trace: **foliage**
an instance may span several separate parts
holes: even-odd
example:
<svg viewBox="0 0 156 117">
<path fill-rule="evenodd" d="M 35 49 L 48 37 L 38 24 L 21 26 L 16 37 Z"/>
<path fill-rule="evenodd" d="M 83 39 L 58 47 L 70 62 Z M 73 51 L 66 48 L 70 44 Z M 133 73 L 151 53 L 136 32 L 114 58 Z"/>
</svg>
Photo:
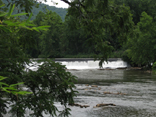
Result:
<svg viewBox="0 0 156 117">
<path fill-rule="evenodd" d="M 136 27 L 134 27 L 134 31 L 132 31 L 131 35 L 129 38 L 128 42 L 128 46 L 124 45 L 125 51 L 123 56 L 124 60 L 125 60 L 131 63 L 131 65 L 137 65 L 139 64 L 143 66 L 144 65 L 148 65 L 151 67 L 150 62 L 152 61 L 156 61 L 154 60 L 155 48 L 155 39 L 154 41 L 155 35 L 155 17 L 156 11 L 155 13 L 156 4 L 155 0 L 115 0 L 115 3 L 121 5 L 121 4 L 125 4 L 126 6 L 130 7 L 131 12 L 133 15 L 133 20 L 136 25 Z M 143 19 L 144 16 L 144 21 Z M 133 47 L 133 51 L 132 49 Z M 131 56 L 130 54 L 131 52 Z"/>
<path fill-rule="evenodd" d="M 49 38 L 47 41 L 44 37 L 48 36 L 48 31 L 50 35 L 53 31 L 48 30 L 46 35 L 39 33 L 33 35 L 27 30 L 23 33 L 24 37 L 31 35 L 32 38 L 36 38 L 35 42 L 38 45 L 34 48 L 27 49 L 28 53 L 33 57 L 45 57 L 64 57 L 68 55 L 78 56 L 82 54 L 97 54 L 96 58 L 101 60 L 101 63 L 109 57 L 116 56 L 123 56 L 123 58 L 135 65 L 138 64 L 147 65 L 152 61 L 156 61 L 154 60 L 155 48 L 154 42 L 155 22 L 155 0 L 108 0 L 82 0 L 84 1 L 73 0 L 73 1 L 61 0 L 70 5 L 66 19 L 64 25 L 57 26 L 57 29 L 60 35 L 55 37 L 59 38 L 57 42 L 53 44 L 54 39 Z M 121 45 L 125 45 L 128 36 L 128 39 L 129 37 L 126 48 L 123 49 L 127 50 L 121 55 L 119 52 L 118 55 L 112 54 L 116 51 L 121 51 Z M 39 26 L 42 21 L 42 17 L 43 16 L 40 12 L 34 21 L 39 23 L 35 23 Z M 143 14 L 140 14 L 144 11 L 153 19 L 146 19 L 146 22 L 141 19 Z M 145 51 L 139 51 L 136 46 L 140 46 L 140 48 L 147 48 L 145 49 L 139 49 Z M 138 25 L 134 27 L 132 20 Z M 153 49 L 147 46 L 151 44 L 153 45 Z M 137 58 L 137 54 L 135 53 L 139 53 L 139 61 Z M 42 34 L 42 39 L 37 38 Z M 17 0 L 13 0 L 11 1 L 17 3 Z M 47 42 L 49 46 L 45 46 Z M 147 50 L 152 54 L 148 54 Z M 32 3 L 28 5 L 33 6 Z M 55 46 L 59 47 L 57 49 L 53 49 L 57 47 Z M 131 32 L 130 36 L 127 35 Z M 142 59 L 147 55 L 144 60 Z M 150 24 L 146 24 L 147 21 Z M 134 50 L 134 56 L 132 54 Z M 47 10 L 42 7 L 45 11 Z M 43 14 L 47 14 L 48 17 L 47 12 Z M 35 4 L 34 0 L 32 0 L 34 3 Z M 137 41 L 140 39 L 141 41 Z M 22 2 L 19 3 L 22 4 Z M 154 53 L 151 52 L 154 51 Z"/>
<path fill-rule="evenodd" d="M 31 20 L 34 20 L 37 15 L 40 11 L 46 13 L 46 9 L 50 11 L 55 12 L 60 16 L 63 21 L 64 21 L 65 17 L 65 16 L 67 13 L 67 9 L 63 8 L 57 8 L 54 6 L 44 5 L 46 4 L 35 2 L 37 1 L 31 0 L 32 1 L 25 0 L 22 1 L 22 0 L 21 1 L 17 0 L 2 0 L 5 5 L 6 3 L 6 7 L 7 6 L 12 3 L 12 4 L 16 4 L 16 8 L 13 13 L 14 14 L 18 14 L 16 13 L 22 12 L 24 11 L 28 13 L 32 13 L 33 15 L 31 18 Z M 23 5 L 24 1 L 25 2 L 26 2 L 26 3 L 24 7 Z M 23 17 L 20 19 L 24 19 L 27 17 Z M 27 3 L 26 1 L 28 1 Z"/>
<path fill-rule="evenodd" d="M 50 25 L 49 30 L 45 31 L 42 31 L 39 35 L 39 45 L 40 57 L 44 58 L 47 57 L 52 58 L 61 56 L 60 55 L 60 40 L 62 37 L 61 38 L 62 28 L 63 24 L 61 19 L 60 16 L 58 16 L 55 12 L 49 11 L 47 9 L 46 13 L 40 12 L 39 13 L 34 21 L 34 23 L 38 25 L 38 26 L 43 25 Z"/>
<path fill-rule="evenodd" d="M 156 62 L 152 65 L 152 69 L 155 70 L 156 70 Z"/>
<path fill-rule="evenodd" d="M 73 19 L 70 23 L 71 29 L 76 29 L 80 27 L 83 28 L 86 37 L 91 37 L 86 40 L 87 44 L 89 42 L 91 47 L 93 43 L 94 45 L 95 53 L 98 55 L 96 59 L 100 59 L 100 65 L 102 65 L 102 62 L 108 58 L 111 54 L 114 48 L 113 47 L 109 40 L 115 34 L 118 40 L 119 38 L 119 42 L 122 43 L 126 40 L 128 32 L 132 28 L 133 24 L 129 8 L 124 6 L 114 4 L 112 0 L 108 1 L 109 0 L 102 0 L 104 1 L 98 0 L 85 0 L 81 1 L 72 1 L 68 10 L 68 15 L 72 16 Z"/>
<path fill-rule="evenodd" d="M 128 47 L 127 52 L 129 57 L 130 57 L 132 61 L 136 62 L 136 63 L 141 65 L 142 64 L 147 65 L 151 66 L 150 65 L 156 61 L 156 39 L 155 41 L 156 35 L 156 26 L 154 21 L 153 23 L 153 18 L 150 16 L 145 12 L 143 12 L 139 23 L 137 25 L 133 33 L 129 36 L 128 43 L 127 41 Z"/>
<path fill-rule="evenodd" d="M 95 54 L 91 53 L 93 54 L 89 53 L 91 54 L 85 54 L 79 53 L 75 55 L 67 55 L 69 54 L 64 55 L 64 58 L 94 58 L 95 56 Z"/>
<path fill-rule="evenodd" d="M 149 15 L 155 20 L 156 20 L 155 17 L 156 11 L 155 7 L 156 8 L 155 0 L 114 0 L 116 4 L 122 5 L 123 4 L 124 4 L 129 7 L 130 7 L 131 12 L 133 15 L 133 20 L 136 25 L 140 20 L 141 14 L 144 10 L 148 15 Z"/>
<path fill-rule="evenodd" d="M 155 63 L 153 63 L 152 67 L 152 71 L 155 75 L 156 73 L 156 61 Z"/>
<path fill-rule="evenodd" d="M 24 91 L 20 91 L 15 88 L 17 86 L 22 84 L 24 83 L 20 83 L 14 84 L 9 85 L 3 82 L 4 78 L 5 79 L 7 78 L 0 76 L 0 97 L 3 97 L 3 95 L 2 95 L 4 92 L 8 94 L 9 93 L 10 93 L 18 97 L 18 95 L 22 95 L 31 94 L 31 92 Z M 7 104 L 6 106 L 7 102 L 7 101 L 1 98 L 0 99 L 0 109 L 1 113 L 0 111 L 0 117 L 1 117 L 3 116 L 1 115 L 6 113 L 6 110 L 3 108 L 7 108 Z"/>
<path fill-rule="evenodd" d="M 25 67 L 31 63 L 26 53 L 27 48 L 28 49 L 32 46 L 34 46 L 32 38 L 25 38 L 25 35 L 22 35 L 22 31 L 30 30 L 31 31 L 41 31 L 39 30 L 46 31 L 49 26 L 36 26 L 29 21 L 30 17 L 25 21 L 20 22 L 14 17 L 18 16 L 25 15 L 25 13 L 12 15 L 13 10 L 16 5 L 11 5 L 8 13 L 0 12 L 0 22 L 1 20 L 0 28 L 0 59 L 0 76 L 8 77 L 1 82 L 3 88 L 6 84 L 9 86 L 15 86 L 14 94 L 5 92 L 0 90 L 0 114 L 6 114 L 6 108 L 12 104 L 11 113 L 18 117 L 24 117 L 26 109 L 32 109 L 32 115 L 37 117 L 42 116 L 42 112 L 46 112 L 54 116 L 57 110 L 54 105 L 54 101 L 60 101 L 62 105 L 64 105 L 63 115 L 65 116 L 69 115 L 69 110 L 71 110 L 67 108 L 67 103 L 73 103 L 73 97 L 75 96 L 75 92 L 73 90 L 74 86 L 73 81 L 75 81 L 75 77 L 70 74 L 71 73 L 66 72 L 65 67 L 51 61 L 44 62 L 44 64 L 40 66 L 36 72 L 31 70 L 28 72 L 25 71 Z M 23 91 L 25 87 L 33 94 L 25 95 L 14 95 L 17 90 Z M 19 82 L 24 82 L 23 87 L 19 86 Z M 7 87 L 2 89 L 6 91 L 11 90 Z M 17 93 L 23 93 L 19 92 Z"/>
<path fill-rule="evenodd" d="M 58 111 L 55 105 L 54 106 L 54 102 L 60 102 L 65 108 L 64 112 L 68 115 L 70 109 L 66 107 L 68 103 L 73 103 L 73 97 L 75 96 L 75 92 L 73 89 L 73 87 L 75 87 L 73 82 L 75 82 L 76 81 L 75 76 L 71 75 L 71 73 L 67 72 L 65 66 L 60 65 L 60 63 L 55 63 L 54 61 L 48 60 L 50 61 L 43 61 L 45 62 L 41 65 L 39 67 L 37 71 L 33 71 L 31 70 L 23 76 L 25 82 L 24 85 L 30 88 L 28 89 L 33 92 L 33 95 L 29 95 L 26 99 L 19 101 L 16 103 L 24 104 L 26 105 L 22 108 L 26 108 L 29 107 L 29 109 L 33 110 L 34 113 L 31 115 L 38 116 L 44 116 L 42 115 L 44 111 L 49 114 L 53 116 L 55 115 L 56 117 L 56 111 Z M 14 108 L 17 108 L 15 104 Z"/>
<path fill-rule="evenodd" d="M 36 0 L 20 0 L 22 1 L 16 0 L 2 0 L 3 3 L 6 4 L 7 7 L 13 4 L 15 4 L 16 8 L 19 7 L 20 11 L 17 12 L 23 11 L 21 12 L 27 12 L 25 13 L 31 12 L 32 6 L 36 4 L 34 3 L 38 3 L 37 2 Z"/>
<path fill-rule="evenodd" d="M 120 51 L 114 51 L 110 57 L 111 58 L 122 58 L 123 54 L 123 50 L 118 50 Z"/>
<path fill-rule="evenodd" d="M 37 15 L 40 11 L 46 13 L 46 10 L 54 12 L 60 16 L 63 22 L 65 19 L 65 17 L 67 13 L 67 9 L 63 8 L 56 8 L 55 6 L 51 6 L 43 4 L 40 4 L 38 8 L 34 7 L 33 7 L 32 11 L 33 15 L 31 19 L 34 20 Z"/>
<path fill-rule="evenodd" d="M 92 46 L 87 43 L 86 42 L 87 38 L 90 38 L 87 36 L 86 38 L 85 33 L 85 32 L 83 28 L 81 27 L 76 28 L 78 29 L 71 30 L 70 28 L 70 24 L 73 20 L 72 16 L 66 16 L 66 18 L 63 26 L 63 30 L 62 34 L 63 34 L 62 38 L 60 40 L 60 44 L 61 52 L 64 57 L 67 55 L 80 56 L 77 54 L 84 54 L 82 55 L 88 54 L 88 55 L 92 53 L 94 53 L 94 48 L 92 44 Z"/>
<path fill-rule="evenodd" d="M 31 94 L 31 92 L 22 91 L 18 91 L 15 87 L 18 85 L 24 84 L 21 82 L 22 83 L 12 84 L 10 86 L 2 81 L 3 80 L 7 78 L 0 76 L 0 82 L 1 80 L 0 85 L 0 91 L 5 91 L 3 92 L 11 93 L 15 95 L 20 95 Z"/>
<path fill-rule="evenodd" d="M 48 19 L 45 21 L 43 17 L 46 16 L 50 18 L 49 15 L 55 17 L 54 13 L 49 13 L 45 10 L 44 9 L 44 13 L 46 11 L 44 14 L 40 12 L 37 16 L 34 22 L 35 24 L 40 25 L 41 22 L 48 23 L 53 26 L 57 25 L 57 29 L 51 27 L 51 28 L 46 34 L 42 32 L 42 34 L 37 33 L 34 35 L 30 34 L 29 31 L 23 31 L 25 36 L 26 37 L 30 35 L 32 35 L 31 37 L 36 38 L 35 42 L 37 42 L 37 46 L 35 48 L 31 48 L 26 51 L 33 57 L 63 57 L 67 55 L 67 54 L 71 55 L 71 54 L 75 56 L 75 55 L 80 53 L 85 54 L 91 54 L 93 53 L 97 55 L 96 57 L 101 60 L 101 63 L 109 57 L 110 57 L 112 52 L 120 49 L 121 48 L 121 44 L 126 40 L 127 36 L 127 34 L 132 26 L 133 25 L 131 15 L 128 7 L 126 7 L 122 5 L 117 5 L 113 3 L 113 0 L 109 1 L 108 0 L 102 1 L 98 0 L 94 0 L 75 1 L 69 2 L 62 0 L 67 3 L 72 7 L 69 7 L 68 12 L 64 26 L 62 25 L 58 26 L 59 22 L 54 21 L 49 21 L 53 19 L 54 18 Z M 55 36 L 51 36 L 55 34 L 52 34 L 53 30 L 58 32 Z M 38 38 L 41 34 L 42 38 Z M 55 25 L 50 23 L 54 22 L 53 23 L 55 22 Z M 15 2 L 17 1 L 15 0 L 11 0 Z M 49 45 L 47 46 L 44 45 Z"/>
</svg>

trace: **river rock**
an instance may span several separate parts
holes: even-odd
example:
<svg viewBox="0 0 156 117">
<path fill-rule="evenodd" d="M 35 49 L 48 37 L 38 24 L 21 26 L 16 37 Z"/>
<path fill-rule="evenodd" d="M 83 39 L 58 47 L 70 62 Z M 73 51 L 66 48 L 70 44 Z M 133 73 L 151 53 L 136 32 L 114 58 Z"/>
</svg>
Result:
<svg viewBox="0 0 156 117">
<path fill-rule="evenodd" d="M 95 106 L 94 107 L 94 108 L 98 107 L 111 106 L 116 106 L 116 105 L 112 103 L 107 103 L 109 104 L 98 104 Z"/>
<path fill-rule="evenodd" d="M 75 104 L 68 104 L 71 106 L 77 106 L 81 108 L 86 108 L 90 106 L 88 105 L 84 105 L 73 103 Z"/>
<path fill-rule="evenodd" d="M 97 85 L 93 85 L 90 87 L 99 87 Z"/>
</svg>

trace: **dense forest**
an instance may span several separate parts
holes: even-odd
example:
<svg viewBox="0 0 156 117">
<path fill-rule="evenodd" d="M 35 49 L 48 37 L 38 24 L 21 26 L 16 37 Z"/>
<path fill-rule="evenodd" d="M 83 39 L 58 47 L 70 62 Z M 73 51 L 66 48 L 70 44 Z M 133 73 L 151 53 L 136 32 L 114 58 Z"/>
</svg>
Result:
<svg viewBox="0 0 156 117">
<path fill-rule="evenodd" d="M 57 8 L 53 6 L 49 6 L 41 3 L 41 4 L 37 3 L 28 10 L 25 12 L 29 12 L 29 10 L 33 13 L 32 22 L 37 26 L 45 25 L 49 25 L 50 27 L 48 31 L 40 32 L 22 31 L 24 39 L 29 38 L 35 39 L 36 46 L 31 48 L 27 49 L 27 54 L 29 54 L 31 58 L 44 58 L 49 57 L 47 58 L 66 57 L 99 57 L 103 58 L 116 57 L 120 57 L 127 61 L 132 65 L 146 65 L 152 63 L 156 61 L 155 50 L 155 24 L 155 4 L 154 0 L 149 0 L 151 1 L 145 0 L 142 1 L 138 0 L 112 0 L 113 4 L 120 6 L 123 6 L 119 13 L 117 10 L 119 17 L 114 17 L 114 19 L 120 17 L 121 21 L 115 23 L 120 23 L 119 29 L 114 28 L 110 26 L 112 21 L 109 19 L 114 16 L 107 16 L 110 18 L 104 18 L 102 23 L 103 27 L 98 27 L 99 24 L 96 24 L 95 20 L 91 23 L 93 24 L 90 29 L 86 29 L 86 23 L 89 23 L 81 20 L 81 25 L 78 20 L 79 20 L 80 14 L 77 14 L 77 16 L 73 16 L 77 13 L 73 14 L 75 9 L 71 10 L 70 8 L 68 9 Z M 101 35 L 103 39 L 102 39 L 102 43 L 105 42 L 107 43 L 102 53 L 102 45 L 97 45 L 95 41 L 95 34 L 93 40 L 91 39 L 93 36 L 93 32 L 95 33 L 97 31 L 96 38 L 98 34 Z M 19 5 L 17 5 L 17 9 L 14 10 L 14 13 L 21 12 L 26 9 L 21 9 Z M 87 10 L 91 13 L 87 17 L 91 17 L 94 19 L 98 16 L 90 12 L 94 12 Z M 7 4 L 10 2 L 3 0 L 4 3 Z M 125 9 L 128 14 L 124 13 L 123 9 Z M 145 52 L 141 52 L 141 51 L 143 47 Z M 23 21 L 27 16 L 22 17 Z M 123 16 L 120 16 L 122 12 Z M 108 49 L 110 51 L 104 51 Z M 123 22 L 128 22 L 127 24 Z M 145 50 L 150 50 L 146 52 Z M 97 41 L 101 41 L 97 39 Z M 150 54 L 148 53 L 153 52 Z"/>
<path fill-rule="evenodd" d="M 0 0 L 0 76 L 0 117 L 7 113 L 6 110 L 8 103 L 11 104 L 11 113 L 18 117 L 24 117 L 26 108 L 32 110 L 32 116 L 39 117 L 43 117 L 43 111 L 53 116 L 59 114 L 66 116 L 70 115 L 70 110 L 66 105 L 75 103 L 73 99 L 76 95 L 76 91 L 74 90 L 76 79 L 71 73 L 67 72 L 65 67 L 51 60 L 46 59 L 44 63 L 38 67 L 38 70 L 34 71 L 26 68 L 27 65 L 33 64 L 30 60 L 30 58 L 45 58 L 68 57 L 93 57 L 97 60 L 100 60 L 99 66 L 110 57 L 121 57 L 133 66 L 143 66 L 151 68 L 156 69 L 156 9 L 156 0 L 81 0 L 83 1 L 76 0 L 70 1 L 66 0 L 62 0 L 70 6 L 67 10 L 65 9 L 59 13 L 61 9 L 57 9 L 57 12 L 51 9 L 55 7 L 50 6 L 45 8 L 43 4 L 36 2 L 36 0 Z M 64 106 L 64 110 L 58 111 L 54 104 L 55 100 L 59 102 Z M 20 86 L 20 84 L 28 88 L 25 92 Z M 64 20 L 63 14 L 66 15 Z M 30 15 L 34 12 L 34 16 Z"/>
<path fill-rule="evenodd" d="M 121 57 L 125 60 L 131 63 L 131 65 L 144 65 L 152 63 L 156 61 L 155 50 L 155 38 L 154 40 L 155 34 L 155 12 L 154 8 L 155 8 L 153 1 L 143 0 L 145 1 L 133 0 L 115 0 L 113 4 L 124 6 L 129 12 L 130 16 L 132 20 L 130 24 L 126 24 L 124 29 L 130 31 L 127 33 L 121 33 L 124 35 L 120 36 L 118 31 L 114 28 L 106 26 L 105 27 L 102 32 L 98 31 L 99 35 L 103 35 L 104 40 L 107 42 L 107 46 L 110 50 L 107 56 L 110 57 Z M 48 32 L 33 33 L 33 39 L 34 35 L 37 43 L 37 47 L 27 50 L 27 52 L 31 57 L 35 58 L 39 57 L 43 58 L 46 57 L 50 58 L 61 57 L 91 57 L 102 56 L 109 51 L 105 52 L 106 48 L 105 47 L 104 53 L 100 52 L 96 46 L 100 47 L 100 45 L 96 45 L 94 41 L 90 41 L 93 35 L 86 32 L 85 26 L 80 25 L 78 24 L 74 24 L 78 21 L 70 14 L 70 9 L 68 9 L 68 14 L 66 17 L 65 22 L 62 22 L 57 13 L 52 12 L 54 11 L 47 10 L 44 12 L 40 11 L 32 22 L 38 26 L 43 25 L 50 25 L 51 27 Z M 107 18 L 104 25 L 110 25 Z M 101 27 L 94 27 L 96 28 L 91 27 L 94 31 Z M 145 49 L 143 53 L 141 48 Z M 121 26 L 122 28 L 122 22 L 120 22 Z M 30 36 L 29 32 L 26 34 Z M 142 40 L 140 43 L 139 39 Z M 126 15 L 122 17 L 126 17 Z M 150 54 L 148 53 L 153 52 Z"/>
</svg>

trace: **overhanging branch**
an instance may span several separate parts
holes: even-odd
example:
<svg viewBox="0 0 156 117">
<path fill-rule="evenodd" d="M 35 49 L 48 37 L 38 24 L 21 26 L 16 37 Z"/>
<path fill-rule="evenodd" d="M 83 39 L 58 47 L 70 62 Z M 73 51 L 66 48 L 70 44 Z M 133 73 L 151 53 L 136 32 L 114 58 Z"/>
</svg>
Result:
<svg viewBox="0 0 156 117">
<path fill-rule="evenodd" d="M 60 0 L 68 4 L 69 5 L 72 3 L 67 0 Z"/>
</svg>

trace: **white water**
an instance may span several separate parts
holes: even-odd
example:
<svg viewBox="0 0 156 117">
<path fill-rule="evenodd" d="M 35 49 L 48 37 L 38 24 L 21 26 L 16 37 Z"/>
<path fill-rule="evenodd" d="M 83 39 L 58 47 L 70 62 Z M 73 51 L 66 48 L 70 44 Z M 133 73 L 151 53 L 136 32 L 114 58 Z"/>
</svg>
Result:
<svg viewBox="0 0 156 117">
<path fill-rule="evenodd" d="M 114 69 L 121 68 L 125 68 L 129 66 L 126 61 L 125 63 L 123 60 L 118 59 L 117 61 L 111 61 L 105 62 L 102 64 L 102 68 L 100 68 L 99 63 L 99 61 L 95 61 L 91 60 L 87 61 L 55 61 L 60 63 L 61 63 L 61 64 L 66 66 L 66 68 L 70 70 L 71 69 L 80 69 L 78 70 L 83 69 L 81 70 L 86 69 Z M 32 64 L 26 66 L 26 69 L 30 69 L 36 71 L 38 69 L 38 65 L 42 65 L 43 63 L 44 62 L 39 63 L 35 62 L 32 62 Z"/>
<path fill-rule="evenodd" d="M 99 65 L 99 61 L 74 61 L 66 62 L 68 61 L 64 61 L 60 63 L 62 63 L 63 66 L 64 64 L 67 68 L 68 69 L 100 69 Z M 108 69 L 124 68 L 128 67 L 128 64 L 125 62 L 121 60 L 116 60 L 118 61 L 111 61 L 105 62 L 102 64 L 102 68 L 104 69 L 108 68 L 106 69 L 110 68 Z"/>
</svg>

